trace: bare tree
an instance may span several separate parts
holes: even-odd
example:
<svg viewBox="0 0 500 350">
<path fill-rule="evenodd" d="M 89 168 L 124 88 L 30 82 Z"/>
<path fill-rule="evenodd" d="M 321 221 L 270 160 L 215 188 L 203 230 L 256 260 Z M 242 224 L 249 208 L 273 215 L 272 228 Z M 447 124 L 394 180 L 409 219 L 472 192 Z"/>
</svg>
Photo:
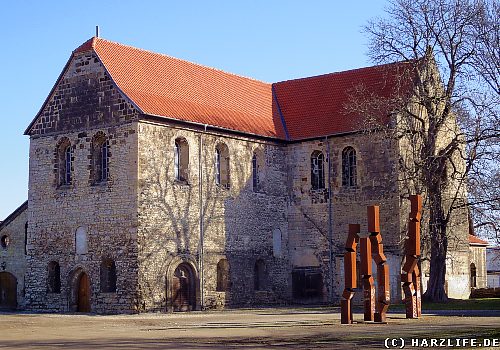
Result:
<svg viewBox="0 0 500 350">
<path fill-rule="evenodd" d="M 358 93 L 354 109 L 375 115 L 383 109 L 390 108 L 394 120 L 387 132 L 398 141 L 401 152 L 399 161 L 401 188 L 409 193 L 422 193 L 426 199 L 426 218 L 430 257 L 430 280 L 424 298 L 434 301 L 447 301 L 445 289 L 446 261 L 449 244 L 467 245 L 467 236 L 452 234 L 460 230 L 452 225 L 466 227 L 458 218 L 467 218 L 469 204 L 475 219 L 478 227 L 495 226 L 499 208 L 498 140 L 500 133 L 498 108 L 499 104 L 499 50 L 498 17 L 499 3 L 495 1 L 449 0 L 393 0 L 386 11 L 389 17 L 373 20 L 364 28 L 370 39 L 369 54 L 376 63 L 401 62 L 398 80 L 391 97 L 382 99 L 378 96 Z M 469 182 L 470 194 L 466 190 Z"/>
</svg>

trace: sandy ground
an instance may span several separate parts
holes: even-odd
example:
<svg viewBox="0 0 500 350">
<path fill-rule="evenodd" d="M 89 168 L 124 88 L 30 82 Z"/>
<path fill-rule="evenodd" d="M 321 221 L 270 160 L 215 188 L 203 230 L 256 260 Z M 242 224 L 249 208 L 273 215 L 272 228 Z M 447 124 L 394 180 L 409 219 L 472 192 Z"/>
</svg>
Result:
<svg viewBox="0 0 500 350">
<path fill-rule="evenodd" d="M 387 324 L 373 324 L 360 322 L 352 325 L 341 325 L 338 308 L 312 310 L 290 309 L 268 309 L 215 312 L 204 312 L 102 316 L 95 315 L 7 313 L 0 313 L 0 349 L 205 349 L 315 349 L 384 348 L 385 338 L 390 337 L 409 339 L 413 337 L 424 338 L 436 337 L 441 338 L 500 338 L 500 312 L 491 311 L 478 316 L 425 315 L 421 319 L 407 320 L 403 314 L 393 313 L 388 314 Z M 362 321 L 362 314 L 355 314 L 353 319 Z M 407 344 L 406 348 L 413 348 Z"/>
</svg>

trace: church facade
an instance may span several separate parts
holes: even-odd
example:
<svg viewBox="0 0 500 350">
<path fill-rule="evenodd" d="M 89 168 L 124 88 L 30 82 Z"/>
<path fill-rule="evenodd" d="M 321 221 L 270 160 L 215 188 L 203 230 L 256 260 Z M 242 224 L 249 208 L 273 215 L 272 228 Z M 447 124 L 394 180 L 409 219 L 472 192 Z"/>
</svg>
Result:
<svg viewBox="0 0 500 350">
<path fill-rule="evenodd" d="M 24 265 L 19 270 L 18 307 L 36 311 L 118 313 L 153 311 L 184 311 L 215 308 L 291 304 L 338 303 L 343 289 L 343 255 L 348 223 L 360 223 L 366 232 L 366 205 L 380 204 L 382 237 L 390 268 L 391 299 L 401 299 L 400 276 L 409 207 L 398 180 L 398 163 L 402 145 L 377 133 L 363 133 L 362 119 L 345 110 L 350 90 L 360 83 L 379 94 L 390 94 L 388 81 L 405 63 L 398 63 L 270 84 L 94 37 L 73 51 L 56 84 L 25 133 L 30 136 L 29 190 L 26 216 Z M 470 295 L 467 214 L 456 217 L 457 242 L 450 251 L 448 295 L 459 299 Z M 8 268 L 21 257 L 2 257 Z"/>
</svg>

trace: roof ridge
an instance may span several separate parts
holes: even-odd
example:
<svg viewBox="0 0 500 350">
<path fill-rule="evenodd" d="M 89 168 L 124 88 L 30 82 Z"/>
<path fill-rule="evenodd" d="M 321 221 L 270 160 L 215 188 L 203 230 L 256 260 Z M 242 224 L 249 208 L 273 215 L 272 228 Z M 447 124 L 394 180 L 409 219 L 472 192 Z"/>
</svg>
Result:
<svg viewBox="0 0 500 350">
<path fill-rule="evenodd" d="M 273 83 L 274 84 L 279 84 L 287 82 L 307 80 L 316 78 L 336 75 L 343 74 L 352 73 L 368 69 L 387 67 L 395 65 L 404 64 L 410 63 L 413 60 L 408 60 L 404 61 L 400 61 L 370 66 L 363 67 L 359 68 L 355 68 L 347 70 L 333 72 L 321 74 L 310 76 L 285 80 Z"/>
<path fill-rule="evenodd" d="M 209 69 L 226 74 L 246 79 L 267 85 L 271 85 L 272 83 L 267 82 L 250 77 L 230 72 L 217 68 L 208 66 L 195 62 L 190 61 L 185 59 L 178 58 L 170 55 L 149 50 L 121 43 L 98 37 L 93 37 L 88 40 L 73 52 L 76 52 L 79 48 L 83 46 L 88 42 L 93 39 L 98 41 L 104 41 L 113 44 L 132 49 L 140 51 L 149 53 L 155 55 L 166 57 L 174 60 L 184 62 L 204 68 Z M 92 48 L 95 49 L 95 41 L 93 40 L 92 43 Z"/>
</svg>

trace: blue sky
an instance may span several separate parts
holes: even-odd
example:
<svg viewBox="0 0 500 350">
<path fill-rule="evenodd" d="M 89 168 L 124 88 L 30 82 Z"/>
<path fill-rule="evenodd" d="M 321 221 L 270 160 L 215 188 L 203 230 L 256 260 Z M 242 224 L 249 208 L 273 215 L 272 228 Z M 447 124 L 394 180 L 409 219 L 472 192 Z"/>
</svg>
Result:
<svg viewBox="0 0 500 350">
<path fill-rule="evenodd" d="M 268 82 L 272 82 L 367 66 L 371 64 L 366 54 L 368 43 L 360 28 L 371 18 L 382 15 L 388 1 L 287 1 L 283 0 L 269 1 L 117 1 L 25 1 L 3 1 L 0 13 L 0 27 L 2 35 L 2 48 L 0 58 L 0 98 L 1 102 L 0 153 L 2 168 L 0 172 L 0 221 L 27 199 L 29 139 L 22 134 L 41 106 L 73 50 L 95 33 L 95 25 L 99 25 L 101 36 L 106 39 L 173 56 Z"/>
</svg>

